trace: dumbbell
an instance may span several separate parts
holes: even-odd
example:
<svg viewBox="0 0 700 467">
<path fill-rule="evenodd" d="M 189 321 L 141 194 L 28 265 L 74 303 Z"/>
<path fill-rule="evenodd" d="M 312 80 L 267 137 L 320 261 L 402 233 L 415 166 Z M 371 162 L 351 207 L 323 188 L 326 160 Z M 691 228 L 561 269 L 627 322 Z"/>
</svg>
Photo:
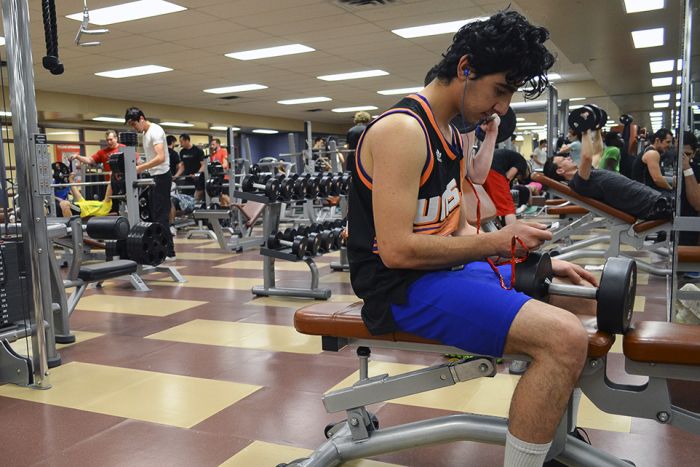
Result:
<svg viewBox="0 0 700 467">
<path fill-rule="evenodd" d="M 323 253 L 329 252 L 332 248 L 332 237 L 331 239 L 332 232 L 329 230 L 321 230 L 318 232 L 310 234 L 310 238 L 313 235 L 317 235 L 320 241 L 319 251 Z"/>
<path fill-rule="evenodd" d="M 590 130 L 597 130 L 603 128 L 607 121 L 608 115 L 604 110 L 593 104 L 588 104 L 574 110 L 569 114 L 568 119 L 569 127 L 577 130 L 583 133 Z"/>
<path fill-rule="evenodd" d="M 310 256 L 316 256 L 319 252 L 321 248 L 322 242 L 321 238 L 319 234 L 315 232 L 310 232 L 306 238 L 308 239 L 308 244 L 307 251 Z"/>
<path fill-rule="evenodd" d="M 258 175 L 246 175 L 242 182 L 242 189 L 246 192 L 251 192 L 257 189 L 263 191 L 268 198 L 275 201 L 278 197 L 279 189 L 279 181 L 270 175 L 265 176 L 262 180 L 258 179 Z M 261 180 L 264 184 L 260 183 Z"/>
<path fill-rule="evenodd" d="M 269 236 L 267 242 L 267 247 L 271 249 L 280 249 L 281 246 L 291 247 L 292 253 L 296 255 L 300 259 L 306 255 L 309 244 L 307 237 L 295 236 L 292 241 L 284 240 L 282 232 L 278 232 Z"/>
<path fill-rule="evenodd" d="M 593 299 L 597 299 L 597 324 L 600 331 L 616 334 L 624 334 L 630 327 L 636 293 L 636 282 L 637 274 L 636 263 L 631 259 L 614 257 L 608 258 L 603 268 L 599 287 L 595 287 L 553 283 L 553 273 L 551 259 L 548 253 L 539 254 L 535 253 L 530 253 L 526 261 L 516 265 L 514 288 L 538 300 L 546 301 L 550 294 Z"/>
</svg>

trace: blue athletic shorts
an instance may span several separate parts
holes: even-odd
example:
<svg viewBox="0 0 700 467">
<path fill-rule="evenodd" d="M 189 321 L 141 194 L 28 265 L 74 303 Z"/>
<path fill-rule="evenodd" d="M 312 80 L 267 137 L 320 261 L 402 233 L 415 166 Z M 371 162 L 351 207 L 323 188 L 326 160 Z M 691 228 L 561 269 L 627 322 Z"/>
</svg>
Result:
<svg viewBox="0 0 700 467">
<path fill-rule="evenodd" d="M 406 305 L 391 304 L 394 320 L 400 330 L 454 346 L 474 354 L 498 357 L 502 356 L 507 335 L 513 320 L 520 309 L 531 298 L 525 294 L 512 290 L 503 289 L 497 276 L 487 262 L 474 262 L 466 265 L 462 270 L 429 272 L 409 286 Z M 511 283 L 511 265 L 498 266 L 507 286 Z"/>
</svg>

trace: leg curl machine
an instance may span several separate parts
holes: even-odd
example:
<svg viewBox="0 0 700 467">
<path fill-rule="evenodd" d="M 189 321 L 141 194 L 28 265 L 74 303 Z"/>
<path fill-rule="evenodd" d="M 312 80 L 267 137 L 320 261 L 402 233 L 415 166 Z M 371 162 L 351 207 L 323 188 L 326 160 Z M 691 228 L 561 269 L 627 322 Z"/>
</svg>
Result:
<svg viewBox="0 0 700 467">
<path fill-rule="evenodd" d="M 369 347 L 455 354 L 466 354 L 468 350 L 455 348 L 417 336 L 400 332 L 377 336 L 370 334 L 361 318 L 361 304 L 319 303 L 300 308 L 295 314 L 294 325 L 299 333 L 322 336 L 323 350 L 338 351 L 347 346 L 356 347 L 360 365 L 360 380 L 351 387 L 331 392 L 322 397 L 328 413 L 346 412 L 346 420 L 326 429 L 327 440 L 307 458 L 296 460 L 280 466 L 337 466 L 347 461 L 415 447 L 464 440 L 494 444 L 505 444 L 508 419 L 471 414 L 452 415 L 385 428 L 378 428 L 378 420 L 366 409 L 368 405 L 447 386 L 481 377 L 492 377 L 496 374 L 494 358 L 478 357 L 438 365 L 399 375 L 368 376 Z M 588 357 L 578 384 L 584 393 L 598 408 L 609 413 L 649 419 L 665 424 L 671 424 L 695 434 L 700 434 L 700 415 L 673 404 L 669 388 L 669 380 L 700 381 L 700 327 L 666 322 L 637 322 L 624 333 L 623 343 L 626 372 L 648 377 L 648 382 L 639 385 L 617 384 L 606 377 L 608 353 L 616 338 L 614 333 L 599 330 L 601 308 L 598 317 L 579 316 L 589 336 Z M 574 466 L 627 466 L 631 465 L 568 434 L 574 430 L 571 416 L 572 406 L 572 401 L 559 426 L 547 457 Z M 613 321 L 625 323 L 626 319 L 621 318 Z"/>
</svg>

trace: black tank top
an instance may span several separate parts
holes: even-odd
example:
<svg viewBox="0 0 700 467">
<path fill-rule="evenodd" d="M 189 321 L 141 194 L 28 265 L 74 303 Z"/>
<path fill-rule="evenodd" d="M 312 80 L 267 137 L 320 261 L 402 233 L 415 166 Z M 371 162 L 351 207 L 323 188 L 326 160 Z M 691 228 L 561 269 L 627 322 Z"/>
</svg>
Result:
<svg viewBox="0 0 700 467">
<path fill-rule="evenodd" d="M 647 165 L 642 159 L 643 155 L 650 150 L 654 150 L 654 146 L 649 146 L 644 150 L 643 154 L 637 157 L 634 162 L 632 169 L 632 179 L 642 183 L 656 190 L 660 190 L 660 188 L 656 185 L 651 176 Z"/>
<path fill-rule="evenodd" d="M 348 227 L 348 254 L 353 291 L 365 301 L 362 312 L 363 319 L 369 330 L 374 334 L 393 332 L 396 327 L 390 308 L 392 304 L 405 304 L 408 286 L 421 276 L 425 271 L 388 269 L 381 260 L 377 246 L 372 204 L 372 180 L 362 165 L 362 144 L 374 123 L 389 115 L 404 114 L 413 117 L 420 123 L 426 141 L 425 162 L 421 176 L 413 228 L 414 233 L 449 236 L 458 228 L 460 215 L 462 168 L 462 141 L 457 129 L 451 126 L 451 141 L 447 142 L 438 128 L 428 101 L 422 95 L 409 95 L 368 125 L 358 144 L 355 161 L 351 169 L 353 180 L 349 198 Z M 396 164 L 402 163 L 397 153 Z"/>
</svg>

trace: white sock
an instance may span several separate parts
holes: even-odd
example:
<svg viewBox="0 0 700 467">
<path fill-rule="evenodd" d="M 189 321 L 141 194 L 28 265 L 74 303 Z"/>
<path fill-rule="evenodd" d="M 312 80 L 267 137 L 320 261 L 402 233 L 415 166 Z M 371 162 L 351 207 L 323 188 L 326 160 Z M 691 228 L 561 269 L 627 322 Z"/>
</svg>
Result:
<svg viewBox="0 0 700 467">
<path fill-rule="evenodd" d="M 582 395 L 582 391 L 579 387 L 575 387 L 573 391 L 572 398 L 572 412 L 571 414 L 572 424 L 574 428 L 577 426 L 577 416 Z"/>
<path fill-rule="evenodd" d="M 526 442 L 519 439 L 514 436 L 508 430 L 507 435 L 504 463 L 504 467 L 542 467 L 548 452 L 552 443 L 540 444 L 535 444 Z"/>
</svg>

